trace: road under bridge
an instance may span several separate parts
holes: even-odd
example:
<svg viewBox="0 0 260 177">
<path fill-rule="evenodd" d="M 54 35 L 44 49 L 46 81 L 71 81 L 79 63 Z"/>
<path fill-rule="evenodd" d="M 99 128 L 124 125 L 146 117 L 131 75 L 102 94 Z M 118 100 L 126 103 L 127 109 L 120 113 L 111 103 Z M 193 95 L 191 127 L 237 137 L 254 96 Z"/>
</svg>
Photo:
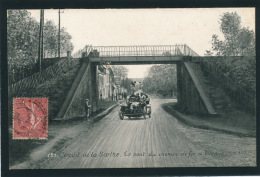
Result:
<svg viewBox="0 0 260 177">
<path fill-rule="evenodd" d="M 199 55 L 186 45 L 171 45 L 167 46 L 105 46 L 87 46 L 83 49 L 74 55 L 74 57 L 80 57 L 83 61 L 82 65 L 74 82 L 56 118 L 58 120 L 63 120 L 75 117 L 80 117 L 84 116 L 84 103 L 86 98 L 89 98 L 92 105 L 91 111 L 95 111 L 98 110 L 99 93 L 97 87 L 98 85 L 96 75 L 98 65 L 125 65 L 129 64 L 133 65 L 148 64 L 176 64 L 177 68 L 177 92 L 178 108 L 184 112 L 192 114 L 212 116 L 217 116 L 218 114 L 209 98 L 205 85 L 201 79 L 199 73 L 201 73 L 201 64 L 204 63 L 204 57 L 200 57 Z M 250 105 L 249 107 L 254 107 L 254 99 L 238 87 L 238 96 L 246 105 Z M 218 71 L 209 64 L 208 69 L 217 73 Z"/>
</svg>

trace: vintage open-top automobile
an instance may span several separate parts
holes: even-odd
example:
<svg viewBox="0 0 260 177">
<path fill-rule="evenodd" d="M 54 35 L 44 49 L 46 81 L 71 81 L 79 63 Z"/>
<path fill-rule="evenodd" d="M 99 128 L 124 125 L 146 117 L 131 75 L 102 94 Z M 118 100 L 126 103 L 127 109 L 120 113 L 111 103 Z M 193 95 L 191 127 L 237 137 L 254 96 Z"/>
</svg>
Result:
<svg viewBox="0 0 260 177">
<path fill-rule="evenodd" d="M 141 101 L 135 98 L 129 98 L 125 103 L 121 104 L 120 103 L 119 117 L 122 121 L 124 118 L 124 116 L 126 116 L 130 118 L 133 117 L 143 117 L 145 119 L 147 114 L 148 115 L 150 119 L 151 115 L 151 105 Z"/>
</svg>

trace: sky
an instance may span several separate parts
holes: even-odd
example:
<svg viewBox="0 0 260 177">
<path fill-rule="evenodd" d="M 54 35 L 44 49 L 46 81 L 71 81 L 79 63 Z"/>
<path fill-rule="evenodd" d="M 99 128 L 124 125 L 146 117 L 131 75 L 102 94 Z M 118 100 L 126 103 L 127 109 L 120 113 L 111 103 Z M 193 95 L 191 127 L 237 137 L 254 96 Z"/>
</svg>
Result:
<svg viewBox="0 0 260 177">
<path fill-rule="evenodd" d="M 211 38 L 213 34 L 216 34 L 223 38 L 223 36 L 219 28 L 219 21 L 222 14 L 226 12 L 232 12 L 236 11 L 241 17 L 241 22 L 243 27 L 247 27 L 255 31 L 255 8 L 194 8 L 172 9 L 162 9 L 158 8 L 156 9 L 69 9 L 61 10 L 61 27 L 65 27 L 67 31 L 71 34 L 74 47 L 73 53 L 81 49 L 86 45 L 99 46 L 111 46 L 134 45 L 165 45 L 186 44 L 197 53 L 200 55 L 204 55 L 205 51 L 211 49 Z M 141 65 L 139 66 L 126 66 L 129 70 L 128 77 L 136 78 L 143 77 L 149 65 Z M 58 24 L 58 9 L 45 10 L 45 20 L 53 20 L 55 24 Z M 40 16 L 40 10 L 29 10 L 34 18 L 39 22 Z"/>
</svg>

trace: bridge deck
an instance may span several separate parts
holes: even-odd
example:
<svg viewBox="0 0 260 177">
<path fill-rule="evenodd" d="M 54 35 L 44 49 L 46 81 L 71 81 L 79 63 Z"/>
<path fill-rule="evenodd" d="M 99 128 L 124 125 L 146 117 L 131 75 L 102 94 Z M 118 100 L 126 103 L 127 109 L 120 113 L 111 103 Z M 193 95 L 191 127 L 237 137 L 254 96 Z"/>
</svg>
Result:
<svg viewBox="0 0 260 177">
<path fill-rule="evenodd" d="M 107 62 L 113 62 L 110 64 L 121 63 L 126 63 L 124 64 L 130 63 L 141 64 L 158 63 L 176 63 L 181 61 L 183 57 L 181 56 L 123 56 L 119 57 L 89 57 L 90 61 L 90 62 L 94 63 Z"/>
<path fill-rule="evenodd" d="M 198 56 L 198 54 L 185 44 L 179 45 L 181 44 L 176 44 L 178 45 L 166 45 L 148 46 L 150 45 L 144 46 L 85 46 L 84 48 L 73 55 L 74 58 L 81 57 L 83 52 L 87 55 L 84 56 L 93 57 L 125 57 L 129 56 L 134 57 L 139 56 L 137 57 L 144 56 L 154 56 L 152 57 L 159 56 Z"/>
</svg>

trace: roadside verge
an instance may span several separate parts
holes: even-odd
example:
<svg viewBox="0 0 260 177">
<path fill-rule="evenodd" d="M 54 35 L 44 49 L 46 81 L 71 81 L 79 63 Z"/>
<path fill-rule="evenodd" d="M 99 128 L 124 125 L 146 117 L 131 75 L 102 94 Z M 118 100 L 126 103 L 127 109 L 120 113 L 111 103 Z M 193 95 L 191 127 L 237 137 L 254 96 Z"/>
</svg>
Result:
<svg viewBox="0 0 260 177">
<path fill-rule="evenodd" d="M 56 147 L 68 143 L 76 137 L 83 132 L 87 133 L 89 131 L 93 128 L 93 124 L 97 122 L 113 111 L 113 110 L 119 103 L 115 103 L 106 109 L 105 108 L 96 113 L 97 114 L 90 118 L 90 122 L 85 121 L 84 117 L 79 117 L 74 119 L 70 119 L 66 121 L 56 121 L 51 123 L 48 127 L 48 139 L 39 141 L 40 140 L 24 141 L 25 140 L 16 141 L 12 139 L 12 128 L 9 129 L 9 135 L 10 155 L 9 159 L 10 163 L 9 164 L 12 169 L 26 168 L 31 166 L 27 163 L 39 160 L 44 157 L 50 152 L 54 152 Z"/>
<path fill-rule="evenodd" d="M 98 114 L 90 118 L 91 121 L 95 123 L 102 119 L 111 112 L 112 112 L 113 109 L 117 106 L 119 105 L 117 104 L 115 104 L 111 106 L 105 110 Z"/>
<path fill-rule="evenodd" d="M 252 122 L 250 123 L 242 123 L 244 122 L 248 122 L 248 119 L 251 119 L 245 117 L 243 121 L 239 116 L 236 120 L 231 117 L 233 116 L 229 116 L 232 118 L 223 117 L 225 116 L 213 117 L 201 117 L 193 115 L 189 115 L 181 113 L 176 109 L 176 103 L 166 103 L 162 105 L 162 106 L 165 111 L 176 118 L 182 123 L 193 127 L 202 129 L 211 130 L 238 136 L 241 137 L 256 137 L 256 131 L 254 123 L 254 120 L 249 120 Z"/>
</svg>

